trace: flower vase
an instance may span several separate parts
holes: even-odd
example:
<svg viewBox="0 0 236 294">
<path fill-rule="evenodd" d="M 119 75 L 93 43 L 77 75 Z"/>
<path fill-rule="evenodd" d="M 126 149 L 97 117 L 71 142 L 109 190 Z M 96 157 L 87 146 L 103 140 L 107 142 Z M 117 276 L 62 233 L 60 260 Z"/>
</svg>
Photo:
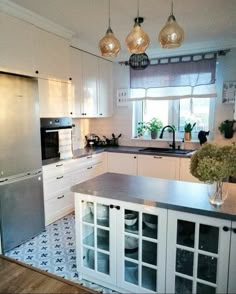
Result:
<svg viewBox="0 0 236 294">
<path fill-rule="evenodd" d="M 228 195 L 228 182 L 218 181 L 210 184 L 208 184 L 208 192 L 209 202 L 214 205 L 219 206 L 223 204 Z"/>
</svg>

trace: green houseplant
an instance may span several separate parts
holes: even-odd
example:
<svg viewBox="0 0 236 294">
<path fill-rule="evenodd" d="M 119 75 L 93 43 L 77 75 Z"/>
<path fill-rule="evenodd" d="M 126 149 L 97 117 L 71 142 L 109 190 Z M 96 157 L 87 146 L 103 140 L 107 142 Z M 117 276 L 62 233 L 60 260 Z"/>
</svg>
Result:
<svg viewBox="0 0 236 294">
<path fill-rule="evenodd" d="M 199 150 L 195 152 L 191 158 L 190 170 L 191 174 L 200 180 L 211 185 L 209 185 L 210 190 L 209 199 L 210 203 L 220 205 L 224 202 L 224 200 L 227 196 L 226 182 L 225 184 L 224 180 L 230 176 L 236 175 L 236 148 L 235 144 L 228 146 L 219 146 L 215 144 L 204 144 Z"/>
<path fill-rule="evenodd" d="M 138 137 L 143 136 L 144 132 L 147 131 L 151 134 L 151 138 L 156 140 L 158 132 L 159 131 L 163 128 L 163 123 L 157 118 L 153 118 L 148 122 L 140 122 L 139 121 L 137 130 L 138 132 Z"/>
<path fill-rule="evenodd" d="M 221 123 L 218 128 L 221 133 L 225 135 L 223 136 L 228 139 L 232 138 L 233 137 L 234 129 L 233 131 L 234 124 L 236 121 L 234 120 L 226 120 L 222 122 Z"/>
<path fill-rule="evenodd" d="M 186 141 L 190 141 L 191 139 L 191 135 L 192 131 L 196 124 L 196 122 L 193 123 L 193 124 L 189 122 L 185 122 L 184 129 L 184 133 L 185 131 L 184 136 L 184 140 Z"/>
</svg>

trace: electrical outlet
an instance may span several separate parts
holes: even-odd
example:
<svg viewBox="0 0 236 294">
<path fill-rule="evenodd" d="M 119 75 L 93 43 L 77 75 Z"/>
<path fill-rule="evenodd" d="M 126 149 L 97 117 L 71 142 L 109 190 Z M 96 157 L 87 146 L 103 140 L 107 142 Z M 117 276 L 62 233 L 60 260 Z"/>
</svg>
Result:
<svg viewBox="0 0 236 294">
<path fill-rule="evenodd" d="M 128 105 L 129 91 L 128 89 L 118 89 L 117 92 L 117 106 L 126 106 Z"/>
</svg>

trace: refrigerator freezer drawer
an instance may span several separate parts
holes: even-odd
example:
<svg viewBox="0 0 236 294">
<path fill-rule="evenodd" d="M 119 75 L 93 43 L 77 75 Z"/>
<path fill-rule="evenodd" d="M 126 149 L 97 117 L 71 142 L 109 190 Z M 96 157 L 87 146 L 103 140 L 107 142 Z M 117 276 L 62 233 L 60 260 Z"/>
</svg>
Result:
<svg viewBox="0 0 236 294">
<path fill-rule="evenodd" d="M 2 250 L 5 252 L 25 242 L 43 231 L 45 229 L 44 208 L 43 195 L 42 174 L 37 174 L 39 175 L 30 176 L 9 182 L 3 185 L 0 185 L 0 206 L 1 226 Z"/>
</svg>

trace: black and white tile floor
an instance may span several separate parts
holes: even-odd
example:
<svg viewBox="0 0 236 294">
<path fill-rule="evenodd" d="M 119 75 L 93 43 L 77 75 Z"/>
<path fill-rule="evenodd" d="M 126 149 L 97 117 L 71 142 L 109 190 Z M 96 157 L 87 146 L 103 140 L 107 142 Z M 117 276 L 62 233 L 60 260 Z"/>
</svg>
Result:
<svg viewBox="0 0 236 294">
<path fill-rule="evenodd" d="M 26 263 L 64 278 L 83 285 L 87 287 L 103 293 L 114 293 L 114 291 L 85 280 L 80 280 L 77 272 L 76 265 L 75 233 L 75 218 L 74 214 L 71 214 L 46 227 L 46 231 L 35 237 L 23 244 L 6 253 L 7 256 Z"/>
</svg>

